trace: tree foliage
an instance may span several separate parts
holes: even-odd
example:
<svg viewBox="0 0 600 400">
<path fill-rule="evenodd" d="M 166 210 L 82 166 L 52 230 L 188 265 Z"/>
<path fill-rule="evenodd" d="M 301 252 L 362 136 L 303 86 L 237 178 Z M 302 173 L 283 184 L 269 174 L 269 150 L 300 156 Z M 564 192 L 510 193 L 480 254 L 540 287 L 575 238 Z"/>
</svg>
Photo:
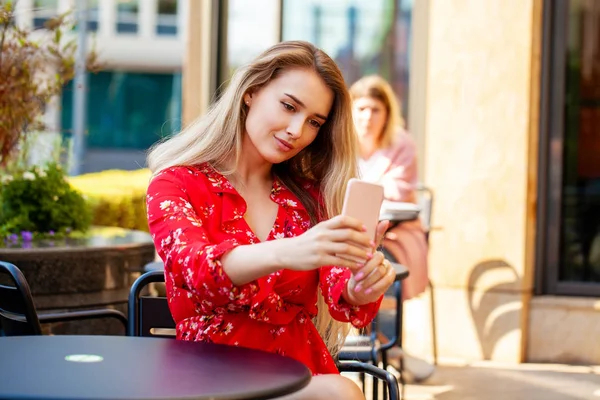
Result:
<svg viewBox="0 0 600 400">
<path fill-rule="evenodd" d="M 74 78 L 76 42 L 73 35 L 68 34 L 76 27 L 69 11 L 47 20 L 43 29 L 22 29 L 15 24 L 15 8 L 17 0 L 0 3 L 0 167 L 4 166 L 17 149 L 20 142 L 28 132 L 43 129 L 41 118 L 47 104 L 55 95 L 59 94 L 66 83 Z M 87 68 L 93 70 L 98 68 L 95 52 L 90 52 L 86 60 Z"/>
</svg>

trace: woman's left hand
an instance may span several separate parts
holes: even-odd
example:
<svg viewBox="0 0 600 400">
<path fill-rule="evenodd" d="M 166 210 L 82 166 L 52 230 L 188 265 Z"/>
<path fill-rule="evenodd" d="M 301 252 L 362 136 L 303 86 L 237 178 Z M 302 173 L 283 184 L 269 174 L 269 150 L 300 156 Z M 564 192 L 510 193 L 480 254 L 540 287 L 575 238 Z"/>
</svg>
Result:
<svg viewBox="0 0 600 400">
<path fill-rule="evenodd" d="M 362 305 L 376 301 L 380 296 L 384 294 L 394 281 L 396 273 L 390 263 L 381 252 L 376 252 L 370 260 L 349 279 L 347 284 L 346 299 L 350 304 L 357 305 Z"/>
<path fill-rule="evenodd" d="M 374 253 L 372 258 L 366 262 L 364 266 L 353 273 L 347 284 L 344 296 L 349 303 L 355 305 L 361 305 L 370 303 L 378 300 L 381 295 L 386 292 L 389 287 L 395 281 L 395 272 L 390 263 L 386 260 L 381 252 L 377 252 L 373 249 Z M 375 243 L 378 247 L 383 240 L 385 234 L 389 226 L 389 221 L 380 221 L 377 226 Z"/>
</svg>

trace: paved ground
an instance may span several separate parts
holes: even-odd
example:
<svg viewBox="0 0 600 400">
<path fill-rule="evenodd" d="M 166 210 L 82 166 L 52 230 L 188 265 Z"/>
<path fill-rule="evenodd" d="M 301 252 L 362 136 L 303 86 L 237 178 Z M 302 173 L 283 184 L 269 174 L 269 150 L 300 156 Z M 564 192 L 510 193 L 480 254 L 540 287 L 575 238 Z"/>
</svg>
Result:
<svg viewBox="0 0 600 400">
<path fill-rule="evenodd" d="M 427 399 L 444 400 L 468 400 L 475 399 L 498 400 L 504 399 L 519 400 L 572 400 L 595 399 L 600 400 L 600 368 L 580 367 L 559 365 L 525 364 L 517 366 L 506 366 L 488 363 L 479 363 L 474 365 L 464 366 L 440 366 L 430 381 L 422 385 L 408 385 L 406 395 L 409 400 L 423 400 Z"/>
<path fill-rule="evenodd" d="M 406 390 L 406 400 L 472 400 L 476 399 L 495 400 L 600 400 L 600 367 L 592 367 L 540 364 L 503 365 L 486 362 L 480 362 L 468 365 L 439 365 L 433 377 L 424 384 L 408 384 Z"/>
</svg>

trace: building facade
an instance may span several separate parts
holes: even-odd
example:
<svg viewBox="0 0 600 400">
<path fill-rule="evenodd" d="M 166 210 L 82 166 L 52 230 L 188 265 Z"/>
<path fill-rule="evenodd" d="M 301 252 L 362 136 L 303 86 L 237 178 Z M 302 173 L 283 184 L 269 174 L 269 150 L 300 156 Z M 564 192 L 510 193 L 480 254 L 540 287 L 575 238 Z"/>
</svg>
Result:
<svg viewBox="0 0 600 400">
<path fill-rule="evenodd" d="M 145 163 L 145 150 L 161 137 L 179 131 L 181 124 L 181 74 L 184 49 L 185 15 L 188 2 L 173 0 L 87 0 L 88 28 L 88 50 L 94 48 L 102 64 L 101 72 L 88 74 L 85 156 L 82 161 L 82 172 L 88 172 L 112 168 L 133 169 L 143 167 Z M 19 0 L 17 4 L 16 21 L 19 25 L 39 30 L 48 18 L 75 8 L 75 0 Z M 73 82 L 64 87 L 62 98 L 47 113 L 50 129 L 59 132 L 68 137 L 72 134 L 73 110 Z"/>
<path fill-rule="evenodd" d="M 592 0 L 464 1 L 431 0 L 415 3 L 415 23 L 423 33 L 412 44 L 420 50 L 413 71 L 422 71 L 410 91 L 422 88 L 425 94 L 410 105 L 411 130 L 419 140 L 423 159 L 422 180 L 435 191 L 430 257 L 435 291 L 438 347 L 441 356 L 480 360 L 556 362 L 600 364 L 600 345 L 596 339 L 600 333 L 600 216 L 598 182 L 600 126 L 597 116 L 600 60 L 600 3 Z M 421 303 L 407 304 L 407 345 L 427 355 L 431 346 L 420 325 L 409 322 L 427 315 L 426 296 Z"/>
</svg>

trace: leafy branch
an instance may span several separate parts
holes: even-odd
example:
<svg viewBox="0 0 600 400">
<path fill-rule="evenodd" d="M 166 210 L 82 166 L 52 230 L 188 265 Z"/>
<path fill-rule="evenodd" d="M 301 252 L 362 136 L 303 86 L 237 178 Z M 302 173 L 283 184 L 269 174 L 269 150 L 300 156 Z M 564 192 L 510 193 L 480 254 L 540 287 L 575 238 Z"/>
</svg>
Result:
<svg viewBox="0 0 600 400">
<path fill-rule="evenodd" d="M 9 0 L 0 5 L 0 167 L 5 166 L 28 131 L 44 129 L 41 119 L 47 104 L 54 96 L 60 94 L 64 85 L 74 78 L 76 45 L 75 38 L 66 34 L 75 29 L 75 22 L 71 17 L 71 12 L 60 14 L 47 20 L 43 30 L 31 30 L 20 28 L 15 23 L 15 11 L 16 1 Z M 99 70 L 96 52 L 91 51 L 86 60 L 88 70 Z"/>
</svg>

